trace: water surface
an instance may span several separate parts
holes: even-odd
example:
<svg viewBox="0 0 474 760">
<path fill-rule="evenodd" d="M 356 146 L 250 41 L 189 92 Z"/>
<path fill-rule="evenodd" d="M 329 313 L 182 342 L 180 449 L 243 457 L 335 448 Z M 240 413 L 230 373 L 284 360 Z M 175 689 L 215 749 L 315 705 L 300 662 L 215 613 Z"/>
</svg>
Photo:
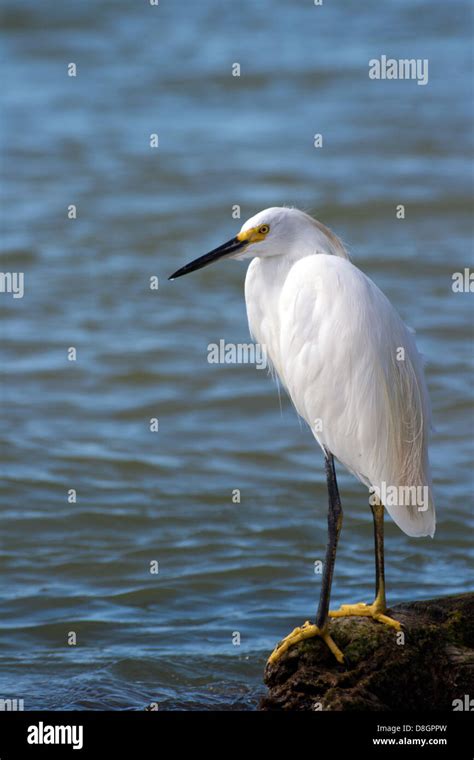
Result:
<svg viewBox="0 0 474 760">
<path fill-rule="evenodd" d="M 452 273 L 472 265 L 471 172 L 467 159 L 472 147 L 468 3 L 385 2 L 323 4 L 269 0 L 160 2 L 159 7 L 123 2 L 6 2 L 3 23 L 7 58 L 3 106 L 2 271 L 25 272 L 25 298 L 1 295 L 1 511 L 0 697 L 24 698 L 26 709 L 141 708 L 153 700 L 163 709 L 253 709 L 261 692 L 264 661 L 277 640 L 315 611 L 320 583 L 313 562 L 324 557 L 327 501 L 321 455 L 311 436 L 267 374 L 252 367 L 208 364 L 208 343 L 249 341 L 242 290 L 246 266 L 230 261 L 170 284 L 165 278 L 179 266 L 235 235 L 243 220 L 266 206 L 292 204 L 313 213 L 343 236 L 356 263 L 385 291 L 416 335 L 425 357 L 436 430 L 431 451 L 440 526 L 434 539 L 410 539 L 388 522 L 386 544 L 388 594 L 391 602 L 462 592 L 472 587 L 469 527 L 472 522 L 472 300 L 451 290 Z M 372 526 L 365 488 L 340 471 L 345 516 L 332 603 L 371 599 L 373 588 Z M 368 59 L 381 56 L 429 58 L 429 85 L 368 79 Z M 324 149 L 313 148 L 313 134 L 323 133 Z M 78 219 L 67 219 L 68 205 L 76 204 Z M 405 204 L 406 219 L 396 219 L 396 205 Z M 159 149 L 148 146 L 151 132 L 159 135 Z M 77 77 L 66 76 L 69 62 L 77 63 Z M 241 221 L 231 218 L 234 204 L 241 205 Z M 241 64 L 241 78 L 230 76 L 234 62 Z M 77 362 L 66 359 L 69 347 L 77 348 Z M 149 280 L 158 275 L 159 291 L 150 291 Z M 150 418 L 159 419 L 159 432 L 150 432 Z M 77 503 L 68 503 L 68 490 L 77 490 Z M 67 645 L 70 631 L 77 635 L 77 646 Z M 232 502 L 233 489 L 240 489 L 240 504 Z"/>
</svg>

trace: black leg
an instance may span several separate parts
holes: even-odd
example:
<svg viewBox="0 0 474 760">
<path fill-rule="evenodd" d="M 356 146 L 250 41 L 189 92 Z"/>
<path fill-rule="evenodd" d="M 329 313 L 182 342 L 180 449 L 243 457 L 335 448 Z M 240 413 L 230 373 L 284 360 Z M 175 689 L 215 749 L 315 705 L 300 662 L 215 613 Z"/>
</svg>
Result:
<svg viewBox="0 0 474 760">
<path fill-rule="evenodd" d="M 375 561 L 376 579 L 376 600 L 384 609 L 386 608 L 385 591 L 384 558 L 384 507 L 377 498 L 373 504 L 371 498 L 370 504 L 374 522 Z"/>
<path fill-rule="evenodd" d="M 338 490 L 333 457 L 329 452 L 325 451 L 325 464 L 329 499 L 328 522 L 328 543 L 322 581 L 320 600 L 316 617 L 316 625 L 312 624 L 308 621 L 294 630 L 282 640 L 272 653 L 268 661 L 271 666 L 292 646 L 297 643 L 313 636 L 320 636 L 340 664 L 344 662 L 343 654 L 330 635 L 328 629 L 328 617 L 330 597 L 337 545 L 342 523 L 342 509 Z"/>
<path fill-rule="evenodd" d="M 325 462 L 325 466 L 329 499 L 328 518 L 328 541 L 322 581 L 321 594 L 316 619 L 316 625 L 320 630 L 324 630 L 327 624 L 331 590 L 336 554 L 338 540 L 342 525 L 342 519 L 343 515 L 335 471 L 333 455 L 326 451 Z"/>
</svg>

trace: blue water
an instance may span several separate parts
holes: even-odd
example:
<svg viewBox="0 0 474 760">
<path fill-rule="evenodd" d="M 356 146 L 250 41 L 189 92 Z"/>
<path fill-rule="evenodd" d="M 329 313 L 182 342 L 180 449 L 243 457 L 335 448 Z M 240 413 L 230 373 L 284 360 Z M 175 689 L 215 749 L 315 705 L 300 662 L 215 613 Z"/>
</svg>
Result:
<svg viewBox="0 0 474 760">
<path fill-rule="evenodd" d="M 2 271 L 24 272 L 25 297 L 0 294 L 1 397 L 0 698 L 24 698 L 25 709 L 142 708 L 154 700 L 161 709 L 254 709 L 261 693 L 264 662 L 277 640 L 315 612 L 320 580 L 313 563 L 325 555 L 327 499 L 321 455 L 311 436 L 267 374 L 249 365 L 212 365 L 206 360 L 209 342 L 248 342 L 243 292 L 245 265 L 229 261 L 169 284 L 166 277 L 178 267 L 235 235 L 244 219 L 267 206 L 291 204 L 311 212 L 345 239 L 354 260 L 385 292 L 411 327 L 426 358 L 435 429 L 431 452 L 439 519 L 435 539 L 411 539 L 387 522 L 386 555 L 389 602 L 461 592 L 472 588 L 472 372 L 473 366 L 472 295 L 452 291 L 452 273 L 472 266 L 472 184 L 472 59 L 469 44 L 471 14 L 465 2 L 310 3 L 273 0 L 159 2 L 23 2 L 5 1 L 2 21 L 6 56 L 2 113 Z M 332 602 L 370 600 L 373 593 L 372 527 L 365 488 L 338 470 L 345 515 Z M 369 80 L 368 60 L 381 56 L 429 58 L 429 82 Z M 323 134 L 323 149 L 312 147 L 315 133 Z M 77 220 L 67 219 L 68 205 L 77 205 Z M 405 220 L 396 219 L 396 205 L 405 204 Z M 66 76 L 69 62 L 77 63 L 77 77 Z M 68 503 L 68 489 L 77 489 L 77 503 Z M 149 147 L 151 133 L 158 133 L 159 148 Z M 76 347 L 77 361 L 67 361 L 68 348 Z M 159 419 L 159 432 L 150 432 L 150 418 Z M 241 206 L 241 220 L 231 217 L 234 204 Z M 159 290 L 148 287 L 152 276 L 159 276 Z M 235 62 L 241 64 L 241 77 L 231 76 Z M 232 503 L 233 489 L 240 489 L 240 504 Z"/>
</svg>

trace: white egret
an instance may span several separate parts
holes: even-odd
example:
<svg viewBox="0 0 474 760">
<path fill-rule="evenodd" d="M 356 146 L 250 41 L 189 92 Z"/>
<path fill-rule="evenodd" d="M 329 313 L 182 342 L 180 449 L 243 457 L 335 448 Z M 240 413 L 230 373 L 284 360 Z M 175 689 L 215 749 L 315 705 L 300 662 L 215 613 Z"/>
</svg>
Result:
<svg viewBox="0 0 474 760">
<path fill-rule="evenodd" d="M 277 207 L 266 209 L 245 222 L 238 234 L 225 244 L 176 271 L 169 279 L 174 279 L 223 258 L 253 258 L 246 275 L 245 293 L 249 327 L 253 338 L 266 347 L 268 357 L 300 416 L 307 422 L 324 454 L 329 501 L 328 518 L 328 542 L 319 604 L 314 624 L 307 621 L 282 640 L 269 658 L 272 663 L 293 644 L 311 636 L 320 636 L 341 663 L 344 657 L 329 633 L 329 616 L 364 615 L 399 629 L 401 623 L 386 615 L 383 533 L 384 506 L 396 523 L 408 536 L 434 536 L 435 516 L 428 452 L 430 408 L 421 359 L 412 335 L 382 291 L 350 261 L 345 247 L 336 235 L 301 210 Z M 334 457 L 370 489 L 370 504 L 374 520 L 376 587 L 375 602 L 343 605 L 339 611 L 328 611 L 337 544 L 342 524 L 342 511 L 334 464 Z"/>
</svg>

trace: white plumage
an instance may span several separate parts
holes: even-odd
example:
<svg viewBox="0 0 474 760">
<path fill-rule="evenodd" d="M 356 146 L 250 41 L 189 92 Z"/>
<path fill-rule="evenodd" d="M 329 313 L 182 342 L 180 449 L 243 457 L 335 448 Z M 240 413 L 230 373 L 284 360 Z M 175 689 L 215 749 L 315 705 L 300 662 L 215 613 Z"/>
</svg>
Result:
<svg viewBox="0 0 474 760">
<path fill-rule="evenodd" d="M 285 208 L 271 208 L 259 213 L 243 225 L 242 232 L 264 224 L 269 226 L 268 235 L 234 258 L 255 256 L 248 269 L 245 286 L 245 294 L 250 331 L 254 339 L 265 346 L 270 360 L 297 411 L 308 424 L 320 445 L 331 453 L 362 482 L 385 496 L 385 507 L 399 527 L 410 536 L 434 535 L 435 514 L 428 454 L 428 439 L 430 427 L 430 408 L 421 358 L 412 335 L 386 297 L 370 279 L 352 264 L 342 243 L 334 234 L 301 211 Z M 426 495 L 426 501 L 420 501 L 420 494 Z"/>
</svg>

